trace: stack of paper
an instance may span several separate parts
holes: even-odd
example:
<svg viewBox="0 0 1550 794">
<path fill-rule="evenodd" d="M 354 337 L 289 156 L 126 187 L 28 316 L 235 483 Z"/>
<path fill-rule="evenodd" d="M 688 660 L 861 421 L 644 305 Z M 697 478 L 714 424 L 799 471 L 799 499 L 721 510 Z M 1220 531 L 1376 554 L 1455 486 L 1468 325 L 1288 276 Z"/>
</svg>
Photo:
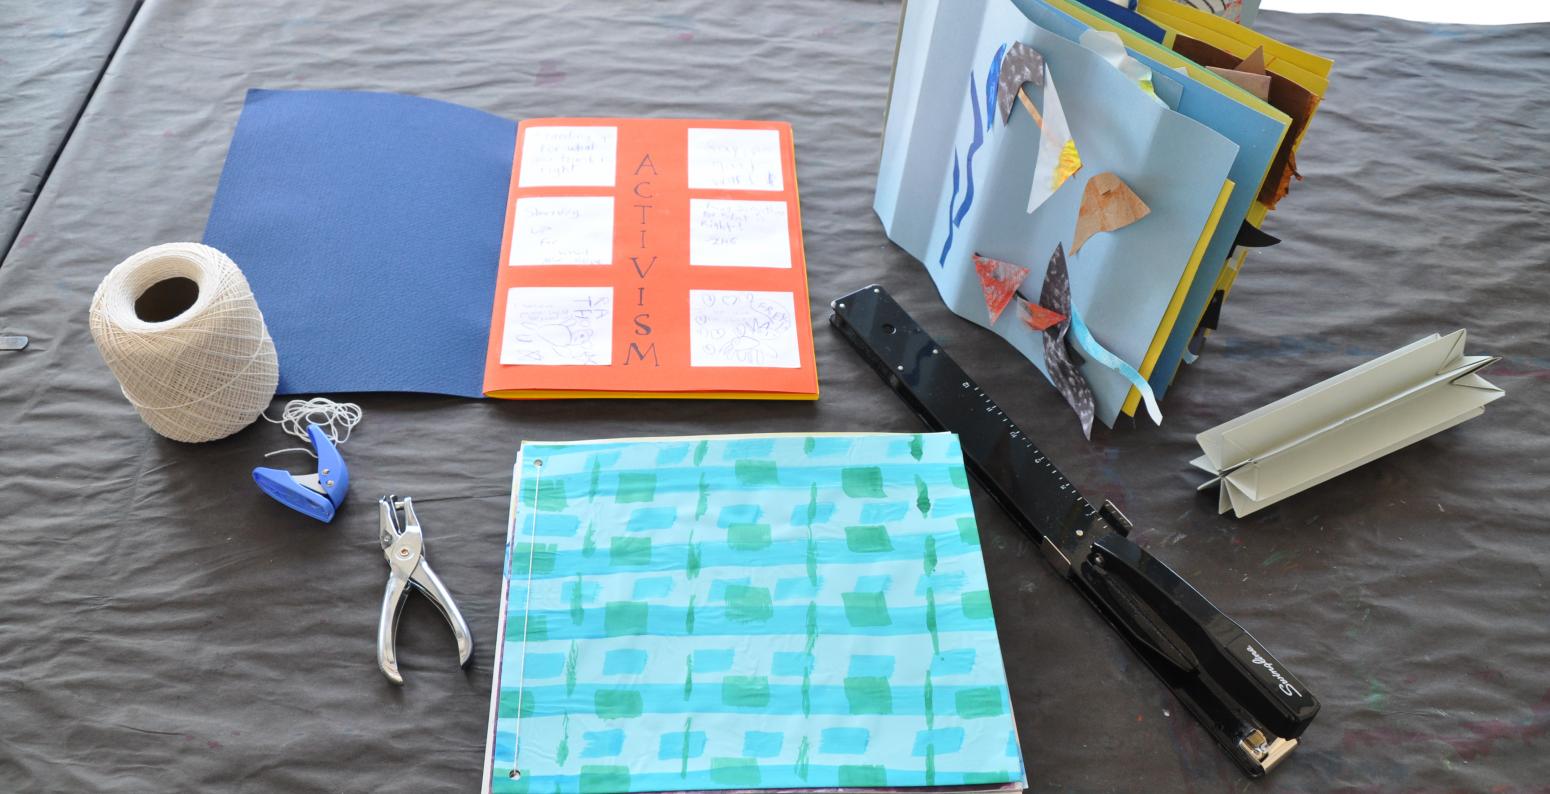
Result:
<svg viewBox="0 0 1550 794">
<path fill-rule="evenodd" d="M 1026 785 L 962 455 L 956 435 L 916 435 L 766 435 L 523 444 L 515 471 L 501 627 L 484 781 L 486 792 L 640 792 L 716 790 L 883 790 L 1014 791 Z"/>
<path fill-rule="evenodd" d="M 1191 462 L 1214 476 L 1200 488 L 1219 487 L 1219 512 L 1235 511 L 1239 518 L 1356 467 L 1481 414 L 1485 405 L 1503 396 L 1504 392 L 1476 374 L 1498 358 L 1463 355 L 1466 333 L 1461 329 L 1443 337 L 1435 334 L 1196 436 L 1205 454 Z"/>
</svg>

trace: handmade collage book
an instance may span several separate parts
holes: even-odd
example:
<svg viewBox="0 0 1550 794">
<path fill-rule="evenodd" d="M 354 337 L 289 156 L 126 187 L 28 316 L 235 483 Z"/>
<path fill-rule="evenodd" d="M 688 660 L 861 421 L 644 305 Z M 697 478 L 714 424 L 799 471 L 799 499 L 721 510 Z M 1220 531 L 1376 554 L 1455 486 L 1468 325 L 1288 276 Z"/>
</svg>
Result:
<svg viewBox="0 0 1550 794">
<path fill-rule="evenodd" d="M 955 434 L 910 434 L 720 436 L 523 444 L 515 466 L 484 779 L 485 792 L 598 792 L 870 790 L 1013 791 L 1027 787 L 961 449 Z"/>
<path fill-rule="evenodd" d="M 240 117 L 203 240 L 231 256 L 249 280 L 281 359 L 279 393 L 410 391 L 505 398 L 630 397 L 816 399 L 818 392 L 791 127 L 779 122 L 667 119 L 539 119 L 516 124 L 478 111 L 423 98 L 362 92 L 251 91 Z"/>
<path fill-rule="evenodd" d="M 1282 44 L 1222 17 L 1167 0 L 1115 4 L 1098 0 L 910 0 L 902 17 L 874 207 L 888 236 L 920 262 L 951 310 L 999 335 L 1043 373 L 1068 401 L 1087 433 L 1095 422 L 1111 426 L 1143 407 L 1155 423 L 1162 421 L 1161 401 L 1182 362 L 1193 360 L 1217 320 L 1248 249 L 1277 242 L 1257 228 L 1296 178 L 1295 150 L 1328 83 L 1329 61 Z"/>
</svg>

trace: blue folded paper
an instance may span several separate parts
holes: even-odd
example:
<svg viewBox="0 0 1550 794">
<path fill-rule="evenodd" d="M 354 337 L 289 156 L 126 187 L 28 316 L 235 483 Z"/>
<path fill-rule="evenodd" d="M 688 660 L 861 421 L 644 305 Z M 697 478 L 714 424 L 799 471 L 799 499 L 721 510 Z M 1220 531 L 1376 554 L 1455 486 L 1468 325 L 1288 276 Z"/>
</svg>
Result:
<svg viewBox="0 0 1550 794">
<path fill-rule="evenodd" d="M 516 133 L 515 122 L 461 106 L 417 97 L 369 92 L 252 90 L 248 93 L 205 230 L 204 243 L 228 253 L 246 275 L 275 342 L 280 362 L 279 393 L 410 391 L 480 397 Z"/>
</svg>

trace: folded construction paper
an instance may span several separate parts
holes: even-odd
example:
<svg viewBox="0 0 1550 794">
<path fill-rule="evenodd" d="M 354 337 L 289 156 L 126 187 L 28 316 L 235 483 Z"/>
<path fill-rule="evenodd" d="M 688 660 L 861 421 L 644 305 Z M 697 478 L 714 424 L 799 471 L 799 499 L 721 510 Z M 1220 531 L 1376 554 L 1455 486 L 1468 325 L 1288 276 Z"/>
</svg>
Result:
<svg viewBox="0 0 1550 794">
<path fill-rule="evenodd" d="M 1179 113 L 1202 122 L 1240 146 L 1230 174 L 1232 188 L 1227 195 L 1220 221 L 1201 252 L 1201 258 L 1182 294 L 1174 296 L 1166 316 L 1139 367 L 1159 397 L 1165 393 L 1186 353 L 1198 321 L 1215 291 L 1229 289 L 1237 268 L 1226 268 L 1237 229 L 1244 218 L 1258 224 L 1264 217 L 1264 207 L 1254 202 L 1270 164 L 1288 131 L 1289 116 L 1177 53 L 1119 25 L 1072 0 L 1015 0 L 1019 9 L 1037 24 L 1075 42 L 1088 28 L 1114 31 L 1124 40 L 1132 56 L 1150 65 L 1159 87 L 1166 75 L 1178 75 L 1181 82 L 1180 97 L 1169 105 Z M 1141 401 L 1139 391 L 1131 391 L 1122 412 L 1132 416 Z M 1222 27 L 1237 28 L 1233 24 L 1218 19 Z M 1288 58 L 1302 56 L 1287 52 Z"/>
<path fill-rule="evenodd" d="M 516 123 L 472 109 L 418 97 L 364 92 L 250 90 L 237 125 L 202 241 L 230 255 L 247 277 L 275 343 L 280 365 L 279 394 L 406 390 L 479 397 L 490 328 L 490 304 L 500 259 L 502 226 L 516 133 Z"/>
<path fill-rule="evenodd" d="M 1187 290 L 1204 241 L 1215 235 L 1230 171 L 1240 148 L 1209 128 L 1163 106 L 1102 57 L 1074 42 L 1086 28 L 1066 17 L 1070 38 L 1038 25 L 1008 0 L 945 3 L 919 0 L 906 8 L 874 207 L 890 237 L 922 262 L 953 311 L 1002 335 L 1052 380 L 1045 361 L 1043 336 L 1020 316 L 991 319 L 971 253 L 1020 264 L 1045 259 L 1058 243 L 1069 248 L 1087 175 L 1112 171 L 1144 197 L 1154 216 L 1122 233 L 1089 239 L 1070 273 L 1071 302 L 1101 345 L 1137 369 L 1170 313 L 1175 293 Z M 983 106 L 996 107 L 995 98 L 979 96 L 981 86 L 997 86 L 990 73 L 1013 40 L 1039 51 L 1046 64 L 1045 95 L 1054 84 L 1083 166 L 1031 214 L 1026 213 L 1025 196 L 1037 170 L 1055 160 L 1039 152 L 1040 127 L 1027 115 L 1013 112 L 1008 123 L 985 126 Z M 1079 365 L 1094 394 L 1095 417 L 1111 426 L 1132 386 L 1121 373 L 1090 361 Z M 1048 100 L 1041 97 L 1045 129 L 1050 126 Z M 1040 6 L 1050 19 L 1060 16 L 1047 6 Z M 957 118 L 956 128 L 940 120 Z"/>
<path fill-rule="evenodd" d="M 1219 511 L 1242 517 L 1398 449 L 1480 415 L 1487 404 L 1505 395 L 1503 391 L 1476 374 L 1499 359 L 1492 356 L 1464 356 L 1466 332 L 1461 329 L 1443 337 L 1435 334 L 1197 435 L 1204 454 L 1191 463 L 1213 475 L 1200 489 L 1219 488 Z"/>
<path fill-rule="evenodd" d="M 1263 91 L 1263 97 L 1271 104 L 1286 113 L 1292 120 L 1286 137 L 1279 148 L 1257 199 L 1272 210 L 1287 193 L 1292 179 L 1301 179 L 1296 170 L 1296 149 L 1321 100 L 1319 96 L 1291 79 L 1277 73 L 1267 73 L 1262 48 L 1257 47 L 1249 57 L 1241 60 L 1219 48 L 1178 33 L 1172 43 L 1176 51 L 1209 68 L 1258 95 Z"/>
<path fill-rule="evenodd" d="M 411 391 L 498 397 L 633 396 L 815 398 L 817 393 L 790 128 L 774 122 L 609 119 L 529 121 L 521 125 L 455 105 L 415 97 L 360 92 L 250 91 L 232 142 L 203 241 L 231 255 L 248 277 L 280 354 L 280 393 Z"/>
<path fill-rule="evenodd" d="M 791 128 L 776 122 L 572 118 L 531 120 L 519 124 L 502 251 L 494 293 L 483 389 L 489 396 L 511 398 L 605 396 L 739 397 L 813 399 L 818 393 Z"/>
<path fill-rule="evenodd" d="M 1135 2 L 1122 5 L 1109 0 L 1076 0 L 1089 9 L 1098 13 L 1131 30 L 1140 35 L 1159 43 L 1163 43 L 1166 33 L 1162 28 L 1135 11 Z"/>
<path fill-rule="evenodd" d="M 486 792 L 597 792 L 879 790 L 1015 791 L 1027 787 L 966 472 L 956 435 L 930 434 L 724 436 L 522 444 L 514 475 L 484 778 Z"/>
<path fill-rule="evenodd" d="M 1320 100 L 1327 89 L 1331 62 L 1210 14 L 1170 0 L 1140 0 L 1138 9 L 1173 33 L 1173 48 L 1200 65 L 1254 72 L 1267 71 L 1272 76 L 1269 103 L 1291 116 L 1291 124 L 1258 198 L 1272 209 L 1285 194 L 1290 181 L 1295 175 L 1295 153 Z"/>
</svg>

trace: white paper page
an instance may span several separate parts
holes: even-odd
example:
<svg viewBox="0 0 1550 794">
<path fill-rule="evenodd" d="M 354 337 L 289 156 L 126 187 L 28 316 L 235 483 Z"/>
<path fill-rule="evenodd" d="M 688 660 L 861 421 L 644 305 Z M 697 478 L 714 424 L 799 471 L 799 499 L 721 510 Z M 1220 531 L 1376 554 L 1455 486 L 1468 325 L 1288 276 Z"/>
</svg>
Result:
<svg viewBox="0 0 1550 794">
<path fill-rule="evenodd" d="M 514 219 L 510 264 L 514 266 L 539 265 L 607 265 L 612 263 L 613 253 L 614 213 L 612 197 L 529 197 L 518 199 Z"/>
<path fill-rule="evenodd" d="M 502 365 L 611 365 L 613 305 L 613 289 L 609 287 L 517 287 L 508 290 L 500 358 Z"/>
<path fill-rule="evenodd" d="M 793 293 L 787 292 L 714 290 L 690 290 L 690 325 L 691 367 L 751 367 L 796 368 L 801 365 L 796 329 Z"/>
<path fill-rule="evenodd" d="M 611 186 L 615 185 L 617 140 L 617 127 L 561 127 L 542 126 L 525 128 L 518 187 L 577 186 Z"/>
<path fill-rule="evenodd" d="M 1059 188 L 1054 182 L 1060 162 L 1060 156 L 1066 144 L 1072 137 L 1054 80 L 1053 73 L 1046 67 L 1042 92 L 1042 114 L 1044 122 L 1041 131 L 1037 158 L 1026 212 L 1033 213 Z"/>
<path fill-rule="evenodd" d="M 760 190 L 783 191 L 782 161 L 779 132 L 775 130 L 735 129 L 704 129 L 690 128 L 688 132 L 688 188 L 693 189 Z"/>
<path fill-rule="evenodd" d="M 763 201 L 691 199 L 690 214 L 690 264 L 700 266 L 729 266 L 791 268 L 790 234 L 788 226 L 787 205 L 786 201 Z"/>
</svg>

